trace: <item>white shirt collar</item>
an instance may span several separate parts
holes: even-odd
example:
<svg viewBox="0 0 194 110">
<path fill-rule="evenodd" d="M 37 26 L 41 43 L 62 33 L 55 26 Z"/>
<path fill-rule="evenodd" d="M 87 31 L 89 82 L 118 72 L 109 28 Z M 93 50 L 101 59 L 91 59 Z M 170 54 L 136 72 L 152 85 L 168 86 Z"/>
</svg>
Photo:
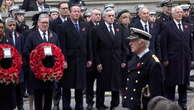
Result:
<svg viewBox="0 0 194 110">
<path fill-rule="evenodd" d="M 39 28 L 38 30 L 40 34 L 42 39 L 44 39 L 43 32 L 43 30 L 42 32 Z M 46 38 L 48 42 L 48 31 L 44 32 L 46 33 Z"/>
<path fill-rule="evenodd" d="M 62 22 L 67 21 L 67 17 L 63 18 L 65 17 L 60 16 L 60 20 L 61 18 Z"/>
<path fill-rule="evenodd" d="M 175 23 L 178 29 L 179 29 L 178 23 L 179 24 L 181 24 L 181 28 L 183 31 L 183 28 L 182 21 L 178 22 L 174 19 L 173 20 Z"/>
<path fill-rule="evenodd" d="M 138 54 L 137 54 L 139 58 L 142 58 L 148 51 L 149 53 L 149 49 L 147 47 L 144 51 Z"/>
<path fill-rule="evenodd" d="M 144 22 L 144 21 L 140 19 L 140 21 L 145 31 L 145 25 L 147 25 L 147 29 L 149 33 L 149 25 L 148 21 L 146 22 Z"/>
<path fill-rule="evenodd" d="M 109 32 L 110 32 L 110 27 L 109 29 L 110 24 L 106 22 L 105 21 L 105 25 L 106 25 Z M 111 23 L 113 33 L 115 34 L 114 27 L 113 23 L 112 25 Z"/>
</svg>

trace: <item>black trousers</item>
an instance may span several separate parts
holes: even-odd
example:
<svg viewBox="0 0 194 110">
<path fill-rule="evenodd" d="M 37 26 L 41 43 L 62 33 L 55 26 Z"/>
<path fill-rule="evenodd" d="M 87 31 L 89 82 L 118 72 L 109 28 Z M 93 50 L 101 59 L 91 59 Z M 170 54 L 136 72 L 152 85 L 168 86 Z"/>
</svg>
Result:
<svg viewBox="0 0 194 110">
<path fill-rule="evenodd" d="M 20 83 L 16 85 L 16 102 L 18 110 L 22 110 L 23 108 L 23 102 L 24 88 L 24 83 Z"/>
<path fill-rule="evenodd" d="M 86 90 L 86 103 L 88 104 L 92 104 L 93 106 L 94 102 L 94 99 L 93 101 L 94 97 L 94 83 L 96 78 L 97 80 L 97 72 L 89 71 L 87 73 L 87 77 L 86 81 L 87 79 Z"/>
<path fill-rule="evenodd" d="M 71 106 L 70 108 L 71 97 L 71 93 L 70 89 L 64 89 L 64 87 L 62 91 L 63 91 L 62 97 L 63 101 L 63 110 L 70 110 Z M 83 110 L 83 95 L 82 91 L 84 90 L 80 89 L 75 89 L 75 99 L 76 105 L 75 106 L 75 110 Z"/>
<path fill-rule="evenodd" d="M 34 92 L 34 96 L 35 106 L 35 110 L 51 110 L 52 106 L 52 101 L 53 89 L 35 89 Z M 44 101 L 44 105 L 43 103 Z"/>
<path fill-rule="evenodd" d="M 103 90 L 98 90 L 97 88 L 96 97 L 96 108 L 98 108 L 103 107 L 105 99 L 105 91 Z M 111 91 L 112 96 L 111 97 L 111 107 L 117 107 L 119 104 L 119 92 L 117 91 Z"/>
<path fill-rule="evenodd" d="M 178 85 L 178 95 L 179 97 L 178 102 L 182 109 L 185 110 L 186 110 L 187 98 L 187 84 L 183 84 L 185 85 Z M 174 101 L 175 99 L 175 93 L 176 85 L 172 85 L 174 86 L 165 86 L 165 96 L 169 99 Z"/>
<path fill-rule="evenodd" d="M 62 92 L 61 89 L 62 89 L 59 83 L 60 82 L 56 83 L 54 91 L 53 90 L 54 94 L 53 93 L 54 97 L 53 95 L 54 101 L 54 106 L 58 106 L 59 108 L 59 104 L 62 94 L 61 96 Z"/>
</svg>

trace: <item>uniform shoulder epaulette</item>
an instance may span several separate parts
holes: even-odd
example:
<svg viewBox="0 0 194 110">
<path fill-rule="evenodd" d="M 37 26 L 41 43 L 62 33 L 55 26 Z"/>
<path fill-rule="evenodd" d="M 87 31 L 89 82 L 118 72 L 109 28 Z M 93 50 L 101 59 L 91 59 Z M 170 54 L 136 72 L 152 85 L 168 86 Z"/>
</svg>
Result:
<svg viewBox="0 0 194 110">
<path fill-rule="evenodd" d="M 152 57 L 155 61 L 156 62 L 160 62 L 156 55 L 152 55 Z"/>
</svg>

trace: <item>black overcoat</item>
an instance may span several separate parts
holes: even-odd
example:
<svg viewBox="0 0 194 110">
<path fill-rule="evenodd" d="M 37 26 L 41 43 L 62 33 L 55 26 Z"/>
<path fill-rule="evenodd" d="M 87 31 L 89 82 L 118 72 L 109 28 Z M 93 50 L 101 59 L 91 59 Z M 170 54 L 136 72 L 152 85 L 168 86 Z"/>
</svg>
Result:
<svg viewBox="0 0 194 110">
<path fill-rule="evenodd" d="M 29 68 L 29 56 L 32 50 L 36 48 L 35 47 L 42 43 L 44 43 L 44 41 L 41 36 L 38 30 L 35 30 L 31 32 L 26 39 L 24 46 L 23 55 L 25 60 L 24 64 L 28 66 L 24 66 Z M 36 79 L 33 73 L 32 72 L 31 70 L 29 73 L 29 84 L 28 84 L 30 88 L 35 89 L 36 89 L 53 88 L 54 86 L 54 82 L 49 81 L 45 82 L 42 80 Z M 48 43 L 52 43 L 58 46 L 59 46 L 59 43 L 57 35 L 53 32 L 52 31 L 48 31 Z"/>
<path fill-rule="evenodd" d="M 86 85 L 86 62 L 90 60 L 91 61 L 92 61 L 92 57 L 91 40 L 91 32 L 89 28 L 88 24 L 85 23 L 80 21 L 79 24 L 79 31 L 76 30 L 73 23 L 69 18 L 68 21 L 66 21 L 62 24 L 58 27 L 60 27 L 57 33 L 59 37 L 60 42 L 63 53 L 67 61 L 68 67 L 65 71 L 62 81 L 62 86 L 67 89 L 73 88 L 78 89 L 84 89 Z"/>
<path fill-rule="evenodd" d="M 169 85 L 184 84 L 189 83 L 189 77 L 191 60 L 193 59 L 193 54 L 192 50 L 193 46 L 193 40 L 191 36 L 191 28 L 189 24 L 183 23 L 183 30 L 185 31 L 180 31 L 177 27 L 174 21 L 172 21 L 168 23 L 167 24 L 163 31 L 161 35 L 161 53 L 162 61 L 169 61 L 169 63 L 167 67 L 166 65 L 165 80 L 166 84 Z"/>
<path fill-rule="evenodd" d="M 97 86 L 103 90 L 108 91 L 118 91 L 120 87 L 120 83 L 121 73 L 120 74 L 121 67 L 121 63 L 125 63 L 126 61 L 127 48 L 124 42 L 124 35 L 126 35 L 121 28 L 121 26 L 117 24 L 114 24 L 115 35 L 112 37 L 109 32 L 104 22 L 102 22 L 101 24 L 94 29 L 93 35 L 94 43 L 93 42 L 94 48 L 94 59 L 97 64 L 97 65 L 102 64 L 103 70 L 99 74 L 98 82 Z"/>
</svg>

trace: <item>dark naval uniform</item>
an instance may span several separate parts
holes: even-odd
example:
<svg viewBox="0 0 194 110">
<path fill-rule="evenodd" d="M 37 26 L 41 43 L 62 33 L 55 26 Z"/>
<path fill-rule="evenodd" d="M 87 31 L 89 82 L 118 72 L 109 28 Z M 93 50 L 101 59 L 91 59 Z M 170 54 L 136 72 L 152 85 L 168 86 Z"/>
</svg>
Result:
<svg viewBox="0 0 194 110">
<path fill-rule="evenodd" d="M 129 108 L 129 110 L 147 110 L 147 104 L 152 97 L 158 96 L 162 95 L 162 90 L 163 80 L 162 69 L 161 64 L 157 57 L 147 48 L 137 56 L 138 55 L 134 55 L 134 57 L 129 61 L 127 66 L 128 70 L 126 79 L 126 84 L 123 97 L 123 107 Z M 142 33 L 137 33 L 140 34 Z"/>
<path fill-rule="evenodd" d="M 162 71 L 160 63 L 158 59 L 152 52 L 147 52 L 142 58 L 138 59 L 135 56 L 128 64 L 128 74 L 126 79 L 125 79 L 127 83 L 126 82 L 126 86 L 123 98 L 123 106 L 129 108 L 131 109 L 129 110 L 140 110 L 141 106 L 142 103 L 147 104 L 150 98 L 156 96 L 161 95 L 162 91 Z M 142 92 L 143 88 L 144 88 L 148 85 L 149 85 L 150 93 L 150 97 L 146 98 Z M 143 108 L 144 110 L 147 108 Z M 146 91 L 144 92 L 149 92 L 147 91 Z"/>
</svg>

